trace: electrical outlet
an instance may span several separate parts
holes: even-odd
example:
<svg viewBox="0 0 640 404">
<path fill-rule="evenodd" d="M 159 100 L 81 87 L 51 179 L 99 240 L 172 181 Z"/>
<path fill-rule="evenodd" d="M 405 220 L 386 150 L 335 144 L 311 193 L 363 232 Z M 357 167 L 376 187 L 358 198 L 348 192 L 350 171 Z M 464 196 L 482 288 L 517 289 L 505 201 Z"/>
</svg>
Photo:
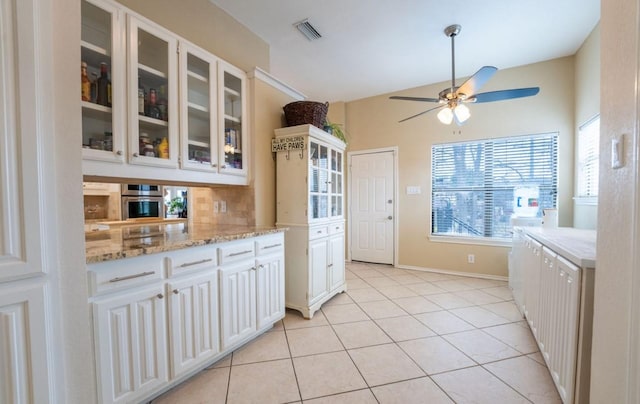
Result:
<svg viewBox="0 0 640 404">
<path fill-rule="evenodd" d="M 218 201 L 214 201 L 213 204 L 213 212 L 215 213 L 219 213 L 219 203 Z"/>
<path fill-rule="evenodd" d="M 222 213 L 226 213 L 227 211 L 227 206 L 226 201 L 220 201 L 220 212 Z"/>
<path fill-rule="evenodd" d="M 475 262 L 475 255 L 473 254 L 468 254 L 468 263 L 470 264 L 474 264 Z"/>
</svg>

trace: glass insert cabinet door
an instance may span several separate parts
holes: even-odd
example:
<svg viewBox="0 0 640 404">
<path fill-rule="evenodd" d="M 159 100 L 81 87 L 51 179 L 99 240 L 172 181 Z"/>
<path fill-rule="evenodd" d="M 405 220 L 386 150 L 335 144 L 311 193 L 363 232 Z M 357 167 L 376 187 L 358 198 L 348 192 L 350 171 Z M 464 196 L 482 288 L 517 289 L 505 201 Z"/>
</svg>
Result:
<svg viewBox="0 0 640 404">
<path fill-rule="evenodd" d="M 82 113 L 82 138 L 83 158 L 87 159 L 120 162 L 124 161 L 125 107 L 124 99 L 126 80 L 123 27 L 123 15 L 117 8 L 105 3 L 83 0 L 81 4 L 81 53 L 80 68 L 81 92 L 80 96 Z"/>
<path fill-rule="evenodd" d="M 130 119 L 129 136 L 129 162 L 133 164 L 176 167 L 178 154 L 177 97 L 177 39 L 168 32 L 147 24 L 132 16 L 128 16 L 129 44 L 129 111 Z"/>
<path fill-rule="evenodd" d="M 331 200 L 330 211 L 329 213 L 331 217 L 343 216 L 343 157 L 342 153 L 336 150 L 331 150 L 331 179 L 330 183 L 331 187 Z"/>
<path fill-rule="evenodd" d="M 328 150 L 327 146 L 311 141 L 309 145 L 309 215 L 310 219 L 319 219 L 328 217 L 328 168 L 327 154 Z"/>
<path fill-rule="evenodd" d="M 217 98 L 217 75 L 216 71 L 217 59 L 212 55 L 190 44 L 182 42 L 180 46 L 180 66 L 181 116 L 187 118 L 181 119 L 182 149 L 183 153 L 181 161 L 182 168 L 205 171 L 216 171 L 218 162 L 217 138 L 216 134 Z"/>
<path fill-rule="evenodd" d="M 244 120 L 246 116 L 246 101 L 243 97 L 245 93 L 246 75 L 243 71 L 220 60 L 218 64 L 219 100 L 220 115 L 219 142 L 219 171 L 230 174 L 246 175 L 247 170 L 246 163 L 246 135 L 247 127 Z"/>
</svg>

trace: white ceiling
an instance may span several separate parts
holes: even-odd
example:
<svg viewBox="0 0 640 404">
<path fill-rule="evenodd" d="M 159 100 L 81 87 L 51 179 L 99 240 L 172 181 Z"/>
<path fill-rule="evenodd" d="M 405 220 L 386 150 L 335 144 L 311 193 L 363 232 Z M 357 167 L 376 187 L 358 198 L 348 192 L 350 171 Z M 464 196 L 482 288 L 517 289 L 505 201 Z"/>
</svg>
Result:
<svg viewBox="0 0 640 404">
<path fill-rule="evenodd" d="M 450 40 L 442 31 L 450 24 L 461 24 L 462 30 L 455 40 L 457 77 L 469 76 L 486 64 L 501 69 L 524 65 L 574 54 L 598 22 L 600 13 L 600 0 L 355 0 L 210 0 L 268 43 L 270 47 L 270 73 L 304 94 L 310 99 L 320 101 L 349 101 L 366 97 L 449 80 L 451 76 Z M 311 43 L 295 29 L 293 24 L 306 18 L 323 36 Z M 430 98 L 438 94 L 424 94 Z"/>
</svg>

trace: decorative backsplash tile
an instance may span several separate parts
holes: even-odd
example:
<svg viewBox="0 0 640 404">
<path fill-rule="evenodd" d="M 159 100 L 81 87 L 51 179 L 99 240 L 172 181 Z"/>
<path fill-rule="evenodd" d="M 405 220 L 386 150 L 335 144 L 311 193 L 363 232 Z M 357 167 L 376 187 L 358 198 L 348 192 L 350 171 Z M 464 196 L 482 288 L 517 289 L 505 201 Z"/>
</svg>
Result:
<svg viewBox="0 0 640 404">
<path fill-rule="evenodd" d="M 244 225 L 251 226 L 255 225 L 255 209 L 253 193 L 249 187 L 217 187 L 213 188 L 197 187 L 189 188 L 189 197 L 192 201 L 192 206 L 189 215 L 190 222 L 197 224 Z M 226 202 L 226 213 L 221 212 L 222 201 Z M 214 202 L 218 201 L 218 213 L 214 213 Z"/>
</svg>

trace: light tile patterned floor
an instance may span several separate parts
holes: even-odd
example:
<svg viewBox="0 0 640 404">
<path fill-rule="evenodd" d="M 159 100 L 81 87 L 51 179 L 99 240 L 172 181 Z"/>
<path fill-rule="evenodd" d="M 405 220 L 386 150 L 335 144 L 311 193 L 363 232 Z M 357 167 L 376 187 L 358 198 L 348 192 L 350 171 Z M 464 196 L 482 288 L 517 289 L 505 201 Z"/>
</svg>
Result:
<svg viewBox="0 0 640 404">
<path fill-rule="evenodd" d="M 559 397 L 529 329 L 514 304 L 506 282 L 397 269 L 390 266 L 359 263 L 347 263 L 348 292 L 335 297 L 309 320 L 304 320 L 298 312 L 288 310 L 286 317 L 269 331 L 194 377 L 152 401 L 153 404 L 230 403 L 490 403 L 560 403 Z"/>
</svg>

